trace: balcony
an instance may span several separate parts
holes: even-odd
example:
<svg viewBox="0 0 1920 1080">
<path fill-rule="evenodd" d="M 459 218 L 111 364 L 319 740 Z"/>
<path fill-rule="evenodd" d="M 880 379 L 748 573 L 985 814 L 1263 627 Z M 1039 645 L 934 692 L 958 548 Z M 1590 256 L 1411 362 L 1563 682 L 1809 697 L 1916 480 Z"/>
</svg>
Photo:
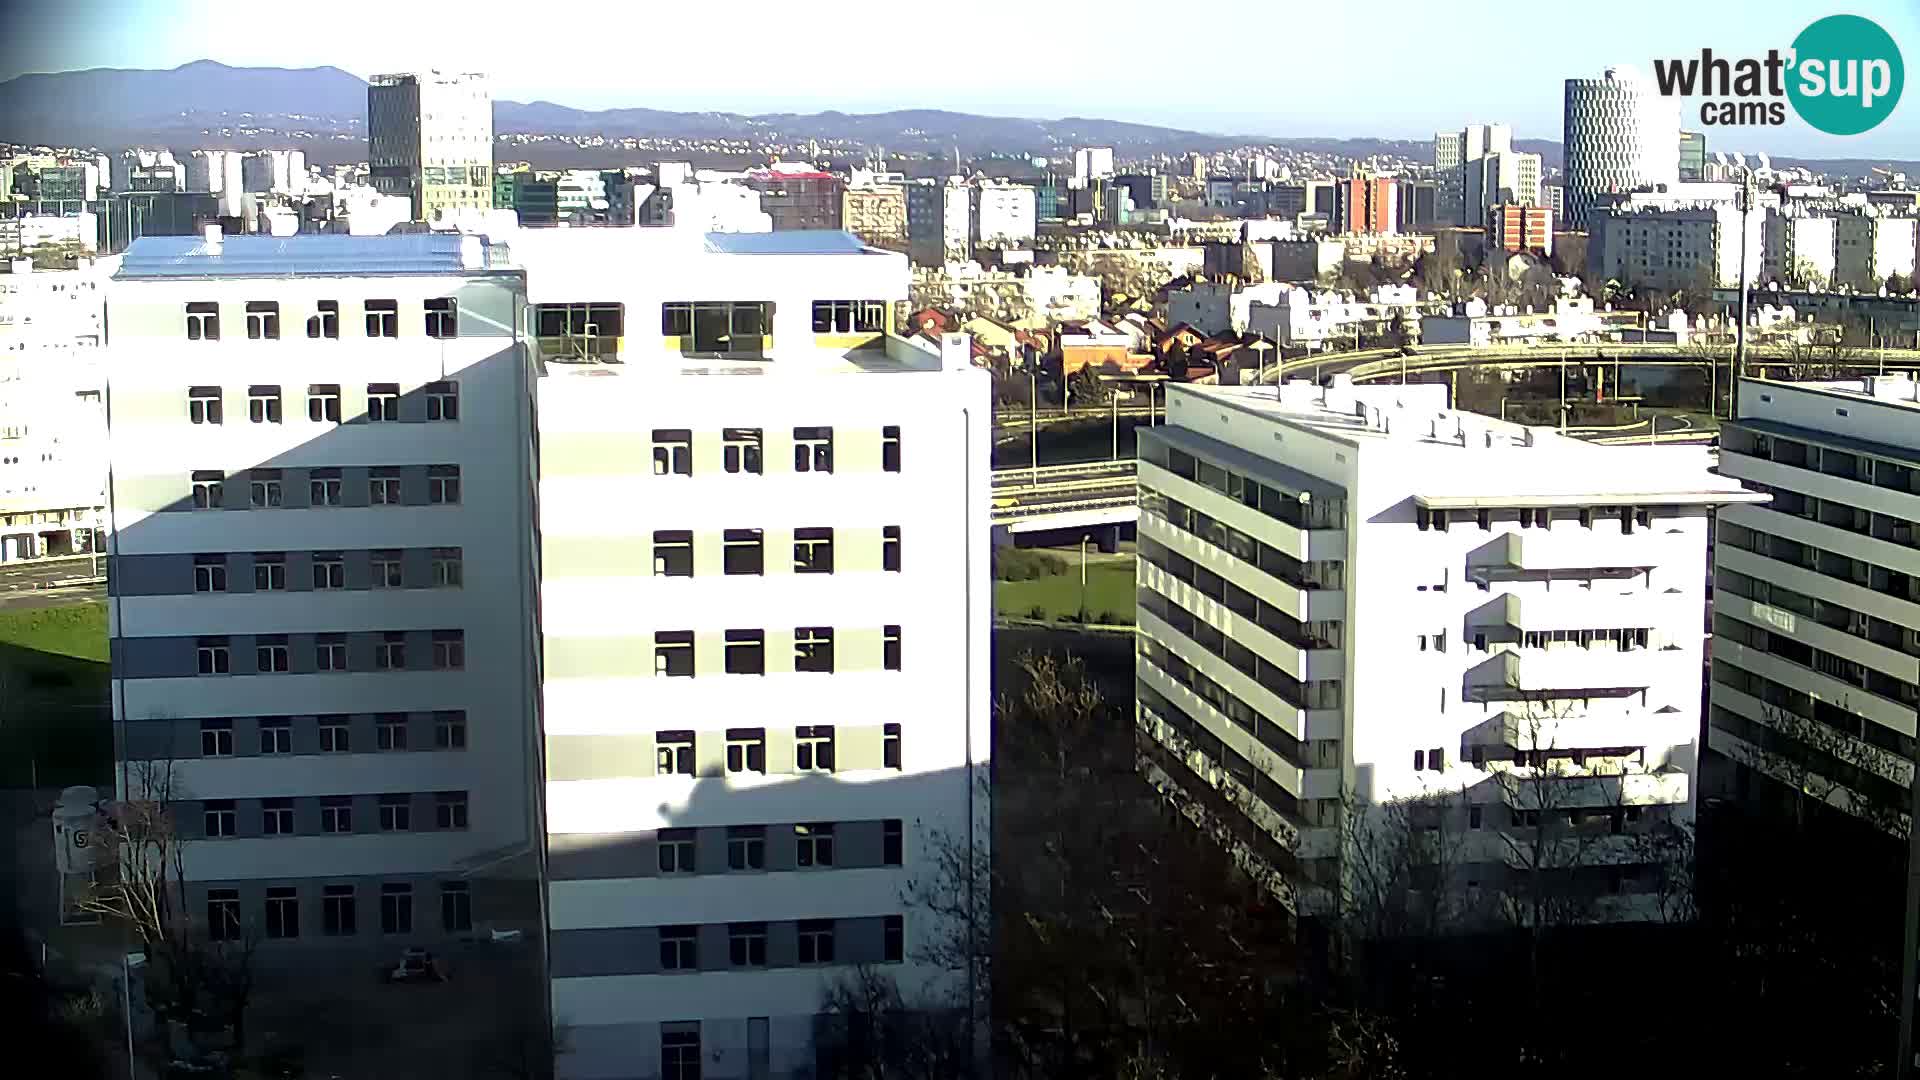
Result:
<svg viewBox="0 0 1920 1080">
<path fill-rule="evenodd" d="M 1659 772 L 1595 773 L 1557 772 L 1543 774 L 1537 770 L 1514 770 L 1509 782 L 1496 785 L 1502 802 L 1511 809 L 1520 811 L 1537 810 L 1603 809 L 1640 806 L 1683 805 L 1689 800 L 1689 774 L 1676 769 Z"/>
<path fill-rule="evenodd" d="M 1479 701 L 1614 697 L 1645 689 L 1653 684 L 1655 650 L 1641 648 L 1624 651 L 1614 647 L 1585 648 L 1575 645 L 1550 648 L 1500 651 L 1467 672 L 1465 693 L 1468 700 Z"/>
<path fill-rule="evenodd" d="M 1565 522 L 1554 529 L 1514 531 L 1500 535 L 1468 554 L 1468 575 L 1479 582 L 1546 574 L 1563 574 L 1570 577 L 1625 576 L 1646 571 L 1664 560 L 1661 540 L 1650 530 L 1625 536 L 1585 528 Z"/>
</svg>

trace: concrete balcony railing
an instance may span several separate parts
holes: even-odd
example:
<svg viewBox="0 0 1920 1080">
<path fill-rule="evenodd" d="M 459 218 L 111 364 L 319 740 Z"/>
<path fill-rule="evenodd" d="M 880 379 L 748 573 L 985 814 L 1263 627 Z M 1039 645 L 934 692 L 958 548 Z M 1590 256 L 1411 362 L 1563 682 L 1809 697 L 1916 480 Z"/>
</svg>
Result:
<svg viewBox="0 0 1920 1080">
<path fill-rule="evenodd" d="M 1689 799 L 1689 775 L 1682 771 L 1607 773 L 1577 771 L 1516 769 L 1507 772 L 1504 781 L 1495 785 L 1504 804 L 1513 811 L 1533 811 L 1601 810 L 1639 806 L 1682 805 Z"/>
<path fill-rule="evenodd" d="M 1473 700 L 1524 700 L 1534 697 L 1591 696 L 1580 691 L 1629 691 L 1653 685 L 1657 651 L 1643 648 L 1624 651 L 1611 647 L 1564 646 L 1551 648 L 1502 651 L 1467 672 L 1466 691 Z"/>
<path fill-rule="evenodd" d="M 1502 576 L 1557 571 L 1572 575 L 1588 571 L 1629 571 L 1645 569 L 1664 561 L 1659 547 L 1663 538 L 1647 529 L 1627 535 L 1619 534 L 1617 522 L 1602 520 L 1589 530 L 1573 522 L 1556 523 L 1552 529 L 1514 531 L 1496 537 L 1468 554 L 1468 574 L 1478 579 L 1497 579 Z"/>
</svg>

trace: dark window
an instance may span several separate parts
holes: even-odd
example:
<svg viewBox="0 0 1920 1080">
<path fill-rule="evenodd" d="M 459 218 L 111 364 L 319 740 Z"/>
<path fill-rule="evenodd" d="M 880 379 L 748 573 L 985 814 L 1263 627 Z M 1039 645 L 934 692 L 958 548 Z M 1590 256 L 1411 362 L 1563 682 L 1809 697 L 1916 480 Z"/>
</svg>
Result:
<svg viewBox="0 0 1920 1080">
<path fill-rule="evenodd" d="M 459 397 L 457 381 L 440 381 L 427 384 L 425 388 L 427 419 L 431 421 L 456 421 L 459 417 Z"/>
<path fill-rule="evenodd" d="M 472 930 L 471 898 L 468 883 L 461 881 L 440 883 L 442 928 L 449 933 L 464 933 Z"/>
<path fill-rule="evenodd" d="M 262 301 L 246 302 L 245 308 L 247 325 L 247 335 L 250 340 L 275 339 L 280 338 L 279 307 L 278 302 Z"/>
<path fill-rule="evenodd" d="M 831 867 L 835 865 L 834 826 L 830 822 L 794 825 L 797 851 L 796 860 L 798 866 L 822 868 Z"/>
<path fill-rule="evenodd" d="M 317 312 L 306 321 L 307 335 L 310 339 L 337 339 L 339 335 L 339 305 L 337 301 L 322 300 L 317 302 Z"/>
<path fill-rule="evenodd" d="M 833 551 L 833 529 L 829 527 L 808 527 L 794 529 L 794 555 L 793 572 L 798 573 L 832 573 L 834 564 Z"/>
<path fill-rule="evenodd" d="M 800 964 L 830 964 L 834 961 L 835 949 L 835 928 L 832 920 L 804 920 L 799 923 L 798 934 L 798 959 Z"/>
<path fill-rule="evenodd" d="M 461 503 L 461 476 L 460 467 L 456 465 L 429 465 L 428 470 L 428 503 L 439 505 L 455 505 Z"/>
<path fill-rule="evenodd" d="M 681 775 L 692 776 L 694 772 L 694 732 L 685 730 L 656 731 L 656 775 Z"/>
<path fill-rule="evenodd" d="M 220 336 L 218 304 L 209 302 L 195 302 L 186 304 L 187 336 L 190 341 L 218 341 Z"/>
<path fill-rule="evenodd" d="M 425 332 L 429 338 L 450 339 L 458 336 L 458 312 L 456 300 L 450 298 L 430 298 L 425 301 Z"/>
<path fill-rule="evenodd" d="M 218 387 L 199 386 L 190 388 L 189 395 L 189 412 L 190 422 L 194 424 L 220 425 L 223 421 L 222 389 Z"/>
<path fill-rule="evenodd" d="M 308 415 L 311 422 L 318 422 L 341 423 L 341 392 L 339 384 L 315 384 L 308 387 Z"/>
<path fill-rule="evenodd" d="M 269 887 L 266 892 L 265 907 L 265 935 L 270 938 L 297 938 L 299 934 L 299 916 L 297 890 L 290 887 Z"/>
<path fill-rule="evenodd" d="M 664 829 L 659 832 L 657 840 L 657 865 L 661 874 L 688 874 L 696 872 L 695 832 L 691 829 Z"/>
<path fill-rule="evenodd" d="M 883 928 L 883 961 L 890 963 L 899 963 L 904 961 L 904 915 L 889 915 L 884 917 Z"/>
<path fill-rule="evenodd" d="M 758 575 L 764 572 L 764 555 L 763 532 L 759 529 L 728 529 L 723 532 L 723 570 L 726 575 Z"/>
<path fill-rule="evenodd" d="M 282 422 L 282 391 L 278 385 L 255 385 L 249 387 L 249 421 L 256 424 L 267 423 L 277 424 Z"/>
<path fill-rule="evenodd" d="M 733 967 L 763 967 L 767 964 L 766 955 L 767 927 L 763 922 L 729 924 L 729 961 Z"/>
<path fill-rule="evenodd" d="M 411 797 L 405 794 L 380 795 L 378 809 L 380 830 L 384 832 L 400 832 L 411 831 Z"/>
<path fill-rule="evenodd" d="M 727 630 L 725 634 L 725 671 L 729 674 L 766 674 L 764 632 L 759 630 Z"/>
<path fill-rule="evenodd" d="M 201 720 L 201 754 L 206 757 L 231 756 L 234 752 L 232 725 L 231 719 L 219 718 Z"/>
<path fill-rule="evenodd" d="M 450 750 L 464 749 L 467 744 L 467 725 L 466 714 L 461 711 L 443 711 L 435 713 L 435 745 L 437 749 Z"/>
<path fill-rule="evenodd" d="M 398 338 L 398 305 L 396 300 L 365 300 L 363 308 L 365 319 L 366 336 L 370 338 Z"/>
<path fill-rule="evenodd" d="M 227 592 L 227 575 L 226 556 L 217 554 L 195 555 L 194 574 L 194 586 L 196 593 Z"/>
<path fill-rule="evenodd" d="M 399 420 L 399 386 L 394 383 L 372 383 L 367 385 L 368 403 L 366 417 L 369 422 L 394 422 Z"/>
<path fill-rule="evenodd" d="M 413 927 L 413 898 L 411 885 L 404 883 L 383 883 L 381 887 L 381 932 L 389 934 L 410 934 Z"/>
<path fill-rule="evenodd" d="M 357 933 L 356 903 L 354 887 L 350 885 L 326 885 L 323 889 L 323 934 L 327 936 L 348 936 Z"/>
<path fill-rule="evenodd" d="M 766 770 L 766 733 L 764 728 L 738 728 L 726 730 L 726 768 L 729 773 L 753 772 L 765 774 Z"/>
<path fill-rule="evenodd" d="M 883 767 L 898 770 L 902 768 L 902 738 L 901 725 L 897 723 L 888 723 L 883 726 Z"/>
<path fill-rule="evenodd" d="M 763 432 L 758 428 L 725 428 L 723 432 L 723 466 L 727 473 L 762 474 Z"/>
<path fill-rule="evenodd" d="M 291 717 L 262 717 L 258 722 L 260 754 L 291 754 Z"/>
<path fill-rule="evenodd" d="M 694 635 L 689 631 L 656 631 L 655 636 L 655 674 L 669 677 L 691 677 L 695 674 Z"/>
<path fill-rule="evenodd" d="M 901 472 L 901 429 L 897 426 L 885 426 L 882 430 L 882 462 L 884 472 Z"/>
<path fill-rule="evenodd" d="M 659 936 L 661 969 L 670 971 L 693 970 L 698 967 L 697 946 L 697 928 L 692 926 L 660 927 Z"/>
<path fill-rule="evenodd" d="M 203 802 L 203 817 L 204 835 L 208 838 L 230 837 L 236 835 L 237 829 L 236 811 L 233 800 L 208 800 Z"/>
<path fill-rule="evenodd" d="M 241 935 L 241 918 L 239 892 L 234 889 L 209 889 L 207 893 L 207 918 L 209 939 L 216 941 L 226 941 L 237 940 Z"/>
<path fill-rule="evenodd" d="M 344 834 L 353 832 L 351 802 L 351 798 L 347 796 L 330 796 L 321 798 L 321 832 L 326 833 Z"/>
<path fill-rule="evenodd" d="M 656 530 L 653 535 L 654 571 L 655 576 L 693 576 L 692 532 L 685 530 Z"/>
<path fill-rule="evenodd" d="M 653 429 L 651 435 L 652 444 L 653 470 L 655 475 L 675 475 L 690 476 L 692 472 L 691 449 L 691 431 L 687 429 Z"/>
<path fill-rule="evenodd" d="M 900 572 L 902 565 L 902 535 L 900 526 L 884 526 L 883 531 L 883 570 L 890 572 Z"/>
<path fill-rule="evenodd" d="M 895 623 L 883 626 L 883 666 L 885 670 L 898 671 L 902 669 L 902 643 L 901 627 Z"/>
<path fill-rule="evenodd" d="M 662 1025 L 661 1042 L 661 1056 L 663 1080 L 702 1080 L 702 1055 L 699 1029 L 697 1023 L 683 1023 L 672 1025 Z"/>
<path fill-rule="evenodd" d="M 795 630 L 795 670 L 801 672 L 832 672 L 834 668 L 833 631 L 827 627 L 802 627 Z"/>
<path fill-rule="evenodd" d="M 442 830 L 463 830 L 468 828 L 468 793 L 464 791 L 436 792 L 436 828 Z"/>
<path fill-rule="evenodd" d="M 888 819 L 883 822 L 883 865 L 898 866 L 903 865 L 904 843 L 903 821 L 899 819 Z"/>
<path fill-rule="evenodd" d="M 829 427 L 794 427 L 794 467 L 797 472 L 831 473 L 833 468 L 833 429 Z"/>
<path fill-rule="evenodd" d="M 193 472 L 191 477 L 193 502 L 196 509 L 209 509 L 223 507 L 224 485 L 224 473 L 211 470 L 198 470 Z"/>
</svg>

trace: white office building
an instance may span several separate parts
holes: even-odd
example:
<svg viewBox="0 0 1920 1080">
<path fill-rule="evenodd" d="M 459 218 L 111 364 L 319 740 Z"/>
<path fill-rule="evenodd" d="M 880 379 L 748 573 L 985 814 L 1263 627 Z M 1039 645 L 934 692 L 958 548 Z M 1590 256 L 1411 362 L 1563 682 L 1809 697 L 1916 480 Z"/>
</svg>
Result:
<svg viewBox="0 0 1920 1080">
<path fill-rule="evenodd" d="M 1656 84 L 1628 67 L 1609 68 L 1601 79 L 1567 79 L 1564 88 L 1564 228 L 1587 230 L 1595 201 L 1604 194 L 1678 182 L 1679 133 L 1677 103 L 1661 95 Z"/>
<path fill-rule="evenodd" d="M 1703 779 L 1707 794 L 1744 802 L 1786 805 L 1806 795 L 1905 836 L 1913 772 L 1916 707 L 1920 702 L 1920 555 L 1915 523 L 1920 521 L 1920 388 L 1906 375 L 1822 383 L 1742 379 L 1738 389 L 1738 418 L 1722 428 L 1720 471 L 1771 497 L 1768 504 L 1730 507 L 1720 512 L 1715 550 L 1711 703 Z"/>
<path fill-rule="evenodd" d="M 1835 254 L 1832 282 L 1864 293 L 1877 293 L 1884 287 L 1889 276 L 1897 274 L 1911 280 L 1915 271 L 1916 242 L 1920 239 L 1920 219 L 1872 213 L 1844 213 L 1834 217 Z"/>
<path fill-rule="evenodd" d="M 1037 226 L 1035 191 L 1031 186 L 1001 182 L 982 182 L 973 187 L 971 192 L 974 240 L 977 245 L 995 248 L 1016 248 L 1030 246 L 1035 238 Z"/>
<path fill-rule="evenodd" d="M 355 963 L 394 963 L 402 948 L 500 927 L 538 933 L 536 540 L 533 515 L 532 370 L 520 327 L 524 281 L 482 237 L 218 237 L 203 238 L 141 238 L 127 252 L 108 295 L 112 703 L 123 795 L 147 796 L 155 767 L 170 773 L 173 820 L 182 837 L 191 915 L 216 935 L 255 933 L 276 963 L 312 949 L 360 950 Z"/>
<path fill-rule="evenodd" d="M 433 72 L 374 76 L 368 87 L 369 180 L 379 192 L 411 198 L 415 221 L 429 221 L 442 210 L 487 209 L 492 207 L 493 139 L 492 103 L 488 81 L 485 75 Z"/>
<path fill-rule="evenodd" d="M 549 956 L 553 1017 L 571 1032 L 563 1077 L 757 1077 L 807 1074 L 823 989 L 861 963 L 896 980 L 909 1001 L 944 1002 L 965 980 L 923 960 L 941 925 L 902 899 L 908 882 L 933 875 L 940 844 L 985 846 L 989 749 L 989 379 L 969 363 L 964 335 L 935 351 L 892 334 L 891 309 L 908 294 L 908 260 L 837 233 L 701 234 L 680 230 L 529 231 L 516 240 L 545 366 L 539 389 Z"/>
<path fill-rule="evenodd" d="M 1836 216 L 1810 213 L 1789 204 L 1767 210 L 1765 218 L 1762 269 L 1763 281 L 1781 281 L 1791 287 L 1810 288 L 1823 291 L 1835 281 L 1836 261 Z"/>
<path fill-rule="evenodd" d="M 938 267 L 971 261 L 973 236 L 973 190 L 958 176 L 943 181 L 923 179 L 907 184 L 907 225 L 910 255 L 915 266 Z"/>
<path fill-rule="evenodd" d="M 194 151 L 185 163 L 186 179 L 184 190 L 221 195 L 222 213 L 227 216 L 238 216 L 241 211 L 242 196 L 246 191 L 244 162 L 248 156 L 240 151 L 203 149 Z"/>
<path fill-rule="evenodd" d="M 1638 891 L 1634 836 L 1689 816 L 1700 713 L 1707 528 L 1713 506 L 1765 498 L 1709 473 L 1703 451 L 1673 447 L 1605 448 L 1447 408 L 1444 386 L 1355 387 L 1339 376 L 1325 389 L 1299 379 L 1277 388 L 1169 387 L 1166 425 L 1141 434 L 1138 724 L 1157 749 L 1146 772 L 1158 785 L 1214 807 L 1237 827 L 1239 856 L 1300 910 L 1325 910 L 1342 875 L 1342 801 L 1350 798 L 1367 813 L 1396 800 L 1423 799 L 1462 841 L 1455 882 L 1476 912 L 1491 913 L 1510 895 L 1516 855 L 1539 841 L 1537 829 L 1584 837 L 1577 862 L 1550 865 L 1561 882 L 1592 876 L 1601 893 Z M 1631 915 L 1631 901 L 1604 901 L 1598 917 Z"/>
<path fill-rule="evenodd" d="M 1089 147 L 1076 149 L 1074 153 L 1074 179 L 1083 186 L 1092 180 L 1113 176 L 1115 171 L 1113 147 Z"/>
<path fill-rule="evenodd" d="M 269 149 L 246 154 L 242 164 L 242 189 L 249 193 L 274 193 L 296 195 L 305 195 L 308 177 L 304 151 L 296 149 Z"/>
</svg>

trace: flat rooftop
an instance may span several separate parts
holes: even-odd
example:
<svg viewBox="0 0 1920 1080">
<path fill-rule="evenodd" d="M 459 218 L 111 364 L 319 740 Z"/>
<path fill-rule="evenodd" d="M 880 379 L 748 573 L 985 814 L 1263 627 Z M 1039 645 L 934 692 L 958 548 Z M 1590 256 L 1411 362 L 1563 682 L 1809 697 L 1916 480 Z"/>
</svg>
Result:
<svg viewBox="0 0 1920 1080">
<path fill-rule="evenodd" d="M 279 237 L 252 235 L 224 236 L 211 245 L 202 237 L 141 237 L 123 254 L 115 281 L 167 279 L 384 276 L 469 274 L 507 268 L 504 251 L 484 237 L 442 233 L 414 233 L 377 236 L 314 234 Z"/>
<path fill-rule="evenodd" d="M 1766 501 L 1766 497 L 1712 471 L 1714 453 L 1708 446 L 1605 446 L 1563 436 L 1551 428 L 1534 427 L 1444 407 L 1448 390 L 1443 384 L 1317 386 L 1304 379 L 1280 386 L 1178 386 L 1170 388 L 1175 395 L 1191 395 L 1352 446 L 1368 458 L 1390 457 L 1424 507 L 1579 505 L 1608 502 L 1713 504 Z"/>
</svg>

